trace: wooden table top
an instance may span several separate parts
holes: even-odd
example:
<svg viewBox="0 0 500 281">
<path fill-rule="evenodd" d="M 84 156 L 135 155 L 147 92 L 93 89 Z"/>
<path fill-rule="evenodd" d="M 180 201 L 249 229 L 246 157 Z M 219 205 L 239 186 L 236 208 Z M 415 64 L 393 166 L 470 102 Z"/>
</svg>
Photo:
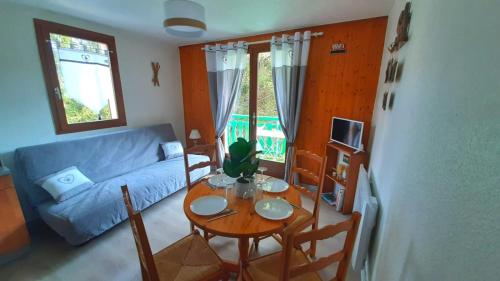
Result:
<svg viewBox="0 0 500 281">
<path fill-rule="evenodd" d="M 285 226 L 293 221 L 299 215 L 310 214 L 306 209 L 302 209 L 293 208 L 294 213 L 290 218 L 279 221 L 274 221 L 263 218 L 254 212 L 253 199 L 248 199 L 244 200 L 236 197 L 235 192 L 229 192 L 228 207 L 239 212 L 239 213 L 229 216 L 208 222 L 206 221 L 212 217 L 201 216 L 194 214 L 190 209 L 191 202 L 202 196 L 211 195 L 219 195 L 225 197 L 225 189 L 220 188 L 216 190 L 212 189 L 203 182 L 200 182 L 187 193 L 184 202 L 184 211 L 189 220 L 198 227 L 211 233 L 219 236 L 241 238 L 260 237 L 275 233 L 279 233 Z M 263 199 L 268 198 L 275 198 L 278 196 L 298 206 L 301 206 L 301 201 L 300 192 L 291 187 L 287 191 L 280 193 L 270 193 L 264 192 Z"/>
</svg>

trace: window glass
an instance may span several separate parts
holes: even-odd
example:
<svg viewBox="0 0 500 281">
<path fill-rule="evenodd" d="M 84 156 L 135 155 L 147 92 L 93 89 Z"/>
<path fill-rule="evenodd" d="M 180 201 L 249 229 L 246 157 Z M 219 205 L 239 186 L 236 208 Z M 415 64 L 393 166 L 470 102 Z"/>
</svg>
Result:
<svg viewBox="0 0 500 281">
<path fill-rule="evenodd" d="M 65 116 L 68 124 L 106 120 L 117 119 L 118 115 L 116 105 L 108 46 L 106 44 L 63 35 L 51 33 L 50 36 L 53 55 L 60 87 L 60 94 L 63 101 L 65 112 Z"/>
</svg>

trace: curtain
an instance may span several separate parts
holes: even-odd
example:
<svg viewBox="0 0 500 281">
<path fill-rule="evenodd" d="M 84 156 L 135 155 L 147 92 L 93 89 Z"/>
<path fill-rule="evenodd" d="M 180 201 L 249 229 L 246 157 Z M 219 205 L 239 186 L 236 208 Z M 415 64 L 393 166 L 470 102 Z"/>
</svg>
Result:
<svg viewBox="0 0 500 281">
<path fill-rule="evenodd" d="M 111 118 L 115 119 L 118 118 L 110 64 L 110 59 L 108 53 L 101 53 L 64 48 L 56 48 L 57 52 L 55 55 L 59 62 L 60 72 L 64 82 L 64 94 L 68 97 L 88 108 L 97 114 L 106 108 L 110 108 Z"/>
<path fill-rule="evenodd" d="M 228 121 L 232 113 L 233 107 L 240 95 L 241 91 L 242 79 L 246 64 L 247 44 L 240 40 L 237 44 L 230 43 L 226 45 L 218 44 L 214 46 L 205 46 L 206 62 L 208 75 L 209 87 L 210 103 L 216 136 L 217 152 L 218 163 L 222 166 L 225 151 L 223 143 L 221 139 Z"/>
<path fill-rule="evenodd" d="M 290 36 L 284 35 L 280 38 L 272 37 L 271 46 L 272 73 L 278 113 L 281 126 L 287 141 L 287 150 L 285 170 L 285 179 L 288 180 L 290 171 L 292 148 L 294 145 L 299 125 L 301 108 L 310 43 L 311 31 L 305 31 L 302 37 L 301 32 L 296 32 L 294 36 Z"/>
</svg>

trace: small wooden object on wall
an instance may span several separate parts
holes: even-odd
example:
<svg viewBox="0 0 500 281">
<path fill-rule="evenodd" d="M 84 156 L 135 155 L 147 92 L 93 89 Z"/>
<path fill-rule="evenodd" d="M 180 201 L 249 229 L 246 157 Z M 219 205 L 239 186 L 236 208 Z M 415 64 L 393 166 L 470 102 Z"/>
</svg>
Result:
<svg viewBox="0 0 500 281">
<path fill-rule="evenodd" d="M 393 43 L 388 48 L 391 53 L 399 50 L 409 39 L 409 27 L 411 19 L 411 3 L 407 2 L 404 9 L 401 13 L 398 21 L 397 30 L 397 34 L 395 39 Z"/>
<path fill-rule="evenodd" d="M 340 42 L 336 43 L 335 42 L 332 46 L 332 49 L 330 53 L 333 55 L 336 54 L 341 54 L 346 53 L 346 51 L 345 44 Z"/>
<path fill-rule="evenodd" d="M 2 225 L 0 228 L 0 264 L 11 260 L 25 252 L 29 249 L 30 239 L 25 223 L 24 216 L 20 206 L 15 188 L 9 171 L 5 168 L 0 167 L 0 221 Z"/>
<path fill-rule="evenodd" d="M 160 68 L 160 64 L 157 62 L 151 62 L 153 73 L 153 77 L 152 81 L 154 86 L 160 86 L 159 79 L 158 80 L 158 75 Z"/>
<path fill-rule="evenodd" d="M 342 211 L 343 214 L 348 214 L 352 213 L 357 183 L 360 164 L 367 165 L 368 156 L 366 152 L 362 151 L 357 151 L 354 149 L 339 143 L 327 143 L 325 149 L 325 154 L 327 157 L 327 161 L 324 176 L 324 182 L 323 193 L 334 192 L 335 183 L 341 186 L 345 189 Z M 341 154 L 349 156 L 349 165 L 345 165 L 345 171 L 341 171 L 340 176 L 337 170 L 337 166 L 339 158 Z M 343 178 L 342 173 L 347 177 Z"/>
</svg>

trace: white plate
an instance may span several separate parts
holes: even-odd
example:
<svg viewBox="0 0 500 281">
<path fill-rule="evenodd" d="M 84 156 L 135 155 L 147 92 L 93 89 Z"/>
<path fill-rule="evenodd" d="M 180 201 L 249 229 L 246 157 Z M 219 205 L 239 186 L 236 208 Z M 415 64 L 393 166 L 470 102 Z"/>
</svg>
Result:
<svg viewBox="0 0 500 281">
<path fill-rule="evenodd" d="M 228 205 L 227 200 L 223 197 L 210 195 L 212 196 L 204 196 L 197 199 L 192 202 L 190 206 L 191 211 L 195 214 L 205 216 L 214 215 L 226 209 L 227 205 Z"/>
<path fill-rule="evenodd" d="M 219 174 L 213 176 L 208 179 L 208 183 L 213 186 L 218 187 L 225 187 L 229 185 L 234 184 L 236 181 L 236 179 L 228 176 L 224 174 Z"/>
<path fill-rule="evenodd" d="M 271 220 L 280 220 L 285 219 L 289 217 L 293 214 L 293 208 L 287 201 L 280 199 L 264 199 L 259 201 L 255 205 L 255 210 L 257 214 L 264 218 Z"/>
<path fill-rule="evenodd" d="M 278 193 L 286 191 L 289 187 L 289 184 L 285 181 L 280 179 L 272 178 L 273 179 L 269 179 L 264 183 L 262 185 L 262 189 L 267 192 L 272 193 Z"/>
</svg>

